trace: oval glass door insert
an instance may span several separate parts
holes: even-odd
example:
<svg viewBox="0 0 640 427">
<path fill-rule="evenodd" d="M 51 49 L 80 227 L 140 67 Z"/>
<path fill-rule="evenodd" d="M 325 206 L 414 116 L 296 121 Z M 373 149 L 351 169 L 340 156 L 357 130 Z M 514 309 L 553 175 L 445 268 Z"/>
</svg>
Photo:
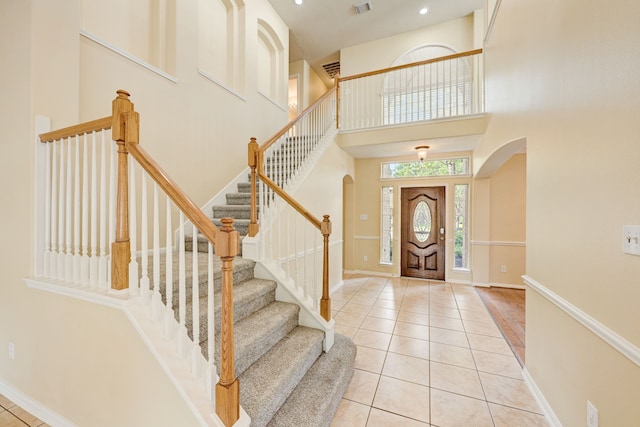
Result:
<svg viewBox="0 0 640 427">
<path fill-rule="evenodd" d="M 419 242 L 425 242 L 429 237 L 431 231 L 432 219 L 431 211 L 429 205 L 424 201 L 420 201 L 416 206 L 413 215 L 413 227 L 414 233 L 416 237 Z"/>
</svg>

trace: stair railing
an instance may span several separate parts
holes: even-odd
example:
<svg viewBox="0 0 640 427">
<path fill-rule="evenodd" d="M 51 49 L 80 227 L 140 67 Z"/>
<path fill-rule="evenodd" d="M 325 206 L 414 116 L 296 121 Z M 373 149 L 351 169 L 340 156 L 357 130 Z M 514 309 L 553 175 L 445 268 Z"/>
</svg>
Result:
<svg viewBox="0 0 640 427">
<path fill-rule="evenodd" d="M 125 91 L 120 90 L 113 103 L 111 116 L 54 131 L 41 134 L 40 139 L 44 146 L 42 178 L 43 186 L 42 255 L 35 271 L 43 279 L 85 290 L 118 295 L 139 296 L 153 322 L 163 331 L 164 338 L 173 341 L 178 357 L 190 361 L 193 378 L 206 384 L 211 407 L 226 427 L 233 425 L 239 418 L 239 382 L 235 377 L 233 323 L 233 259 L 239 252 L 239 239 L 231 218 L 225 218 L 220 229 L 194 204 L 139 143 L 139 116 Z M 214 303 L 214 248 L 222 266 L 222 303 L 220 327 L 220 375 L 216 385 Z M 195 243 L 191 254 L 186 252 L 184 226 L 180 225 L 178 241 L 174 245 L 172 220 L 178 210 L 179 224 L 184 224 L 187 217 L 191 223 L 193 236 L 199 231 L 209 240 L 208 253 L 199 254 Z M 200 325 L 200 298 L 207 298 L 207 321 Z M 162 243 L 160 220 L 165 219 L 165 235 Z M 207 340 L 207 359 L 203 356 L 201 344 Z M 205 292 L 199 288 L 201 280 L 207 284 Z M 189 273 L 192 277 L 190 289 L 186 279 Z M 127 162 L 129 154 L 136 162 Z M 159 209 L 163 197 L 165 209 Z M 191 307 L 186 300 L 191 295 Z M 150 198 L 149 177 L 152 185 Z"/>
<path fill-rule="evenodd" d="M 329 236 L 331 232 L 331 223 L 328 214 L 321 219 L 314 216 L 290 195 L 287 191 L 303 173 L 305 168 L 318 152 L 318 148 L 328 134 L 335 129 L 336 91 L 334 87 L 260 147 L 255 138 L 251 138 L 248 148 L 248 162 L 251 172 L 251 215 L 248 236 L 253 237 L 259 233 L 262 240 L 259 259 L 264 264 L 269 264 L 283 275 L 286 281 L 300 293 L 300 300 L 305 301 L 328 322 L 331 318 L 331 312 L 329 292 Z M 322 245 L 317 244 L 318 230 L 322 238 Z M 321 286 L 321 295 L 317 294 Z"/>
<path fill-rule="evenodd" d="M 385 126 L 413 123 L 430 120 L 456 117 L 484 113 L 484 86 L 482 48 L 469 51 L 344 77 L 337 77 L 338 93 L 338 112 L 340 132 Z"/>
</svg>

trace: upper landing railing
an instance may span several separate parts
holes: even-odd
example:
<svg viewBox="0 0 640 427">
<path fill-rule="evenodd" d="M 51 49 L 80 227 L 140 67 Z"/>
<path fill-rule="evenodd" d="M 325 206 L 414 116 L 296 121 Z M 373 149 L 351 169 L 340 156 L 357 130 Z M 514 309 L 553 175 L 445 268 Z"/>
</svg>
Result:
<svg viewBox="0 0 640 427">
<path fill-rule="evenodd" d="M 450 118 L 484 113 L 484 86 L 482 49 L 469 51 L 345 77 L 338 77 L 338 120 L 340 131 L 360 130 L 384 126 L 406 124 L 438 119 Z"/>
<path fill-rule="evenodd" d="M 211 407 L 227 427 L 239 419 L 239 381 L 235 378 L 232 293 L 233 277 L 233 260 L 239 251 L 239 239 L 231 218 L 223 219 L 220 229 L 194 204 L 139 143 L 139 116 L 125 91 L 118 91 L 110 116 L 40 135 L 41 145 L 38 150 L 39 172 L 38 182 L 43 182 L 38 204 L 43 207 L 42 230 L 36 272 L 40 280 L 98 293 L 121 292 L 140 297 L 143 304 L 148 306 L 151 319 L 164 333 L 164 338 L 174 343 L 178 356 L 190 361 L 193 378 L 207 384 Z M 185 217 L 192 223 L 191 235 L 196 236 L 199 230 L 209 241 L 208 252 L 200 254 L 195 244 L 192 253 L 185 250 Z M 214 325 L 214 263 L 221 263 L 222 314 L 220 324 Z M 216 328 L 220 331 L 220 380 L 215 384 L 214 348 Z M 207 314 L 200 337 L 200 298 L 207 300 Z M 175 228 L 173 220 L 178 215 L 178 240 L 172 241 Z M 203 355 L 200 344 L 207 340 L 207 360 Z M 214 261 L 213 245 L 220 261 Z"/>
</svg>

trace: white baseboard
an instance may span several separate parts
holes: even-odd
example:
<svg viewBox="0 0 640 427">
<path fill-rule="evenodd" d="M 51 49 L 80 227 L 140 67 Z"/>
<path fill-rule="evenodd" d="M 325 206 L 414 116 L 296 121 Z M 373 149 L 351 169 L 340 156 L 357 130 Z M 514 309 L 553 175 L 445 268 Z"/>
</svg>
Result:
<svg viewBox="0 0 640 427">
<path fill-rule="evenodd" d="M 389 277 L 399 277 L 399 275 L 397 274 L 372 271 L 360 270 L 343 270 L 344 274 L 358 274 L 374 276 Z"/>
<path fill-rule="evenodd" d="M 14 388 L 0 379 L 0 393 L 17 405 L 26 411 L 53 427 L 78 427 L 77 425 L 29 396 Z"/>
<path fill-rule="evenodd" d="M 491 287 L 504 288 L 509 289 L 513 289 L 526 290 L 526 285 L 522 284 L 518 284 L 498 283 L 493 283 L 493 282 L 488 285 Z"/>
<path fill-rule="evenodd" d="M 547 422 L 551 427 L 563 427 L 560 421 L 557 417 L 549 404 L 539 388 L 530 374 L 525 367 L 522 372 L 522 375 L 531 393 L 538 404 L 538 406 L 542 409 Z"/>
</svg>

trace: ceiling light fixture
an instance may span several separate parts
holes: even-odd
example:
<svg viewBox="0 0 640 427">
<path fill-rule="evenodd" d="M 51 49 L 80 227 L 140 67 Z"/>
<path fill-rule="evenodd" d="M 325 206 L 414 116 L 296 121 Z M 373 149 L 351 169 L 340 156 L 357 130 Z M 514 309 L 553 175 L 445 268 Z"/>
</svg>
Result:
<svg viewBox="0 0 640 427">
<path fill-rule="evenodd" d="M 303 1 L 304 0 L 294 0 L 295 4 L 298 5 L 302 5 Z"/>
<path fill-rule="evenodd" d="M 426 7 L 424 7 L 418 11 L 422 15 L 424 15 L 428 13 L 429 11 L 430 10 Z"/>
<path fill-rule="evenodd" d="M 426 159 L 427 155 L 427 150 L 431 147 L 424 145 L 420 146 L 415 147 L 416 152 L 417 150 L 418 159 L 422 162 Z"/>
</svg>

